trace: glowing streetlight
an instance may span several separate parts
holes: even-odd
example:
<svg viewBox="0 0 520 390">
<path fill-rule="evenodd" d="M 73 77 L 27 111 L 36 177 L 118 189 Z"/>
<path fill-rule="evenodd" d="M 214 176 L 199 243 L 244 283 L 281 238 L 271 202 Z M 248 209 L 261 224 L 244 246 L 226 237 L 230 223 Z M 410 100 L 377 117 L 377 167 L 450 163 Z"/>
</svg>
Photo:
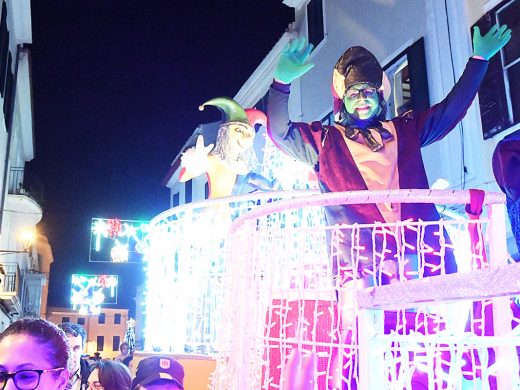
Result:
<svg viewBox="0 0 520 390">
<path fill-rule="evenodd" d="M 29 253 L 36 235 L 34 229 L 30 229 L 32 230 L 24 230 L 20 233 L 19 237 L 19 241 L 22 243 L 23 249 L 21 250 L 6 250 L 0 249 L 0 255 L 19 253 Z"/>
</svg>

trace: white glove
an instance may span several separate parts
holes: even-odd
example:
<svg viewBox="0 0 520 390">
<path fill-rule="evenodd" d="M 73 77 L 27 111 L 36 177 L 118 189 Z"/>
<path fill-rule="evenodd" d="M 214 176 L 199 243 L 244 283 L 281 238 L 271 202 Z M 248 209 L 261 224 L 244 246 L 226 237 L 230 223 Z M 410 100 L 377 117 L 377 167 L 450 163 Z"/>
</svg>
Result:
<svg viewBox="0 0 520 390">
<path fill-rule="evenodd" d="M 204 140 L 203 135 L 198 135 L 195 147 L 192 147 L 186 150 L 181 156 L 181 166 L 186 168 L 190 176 L 195 177 L 207 172 L 208 168 L 208 155 L 215 145 L 211 144 L 204 146 Z"/>
</svg>

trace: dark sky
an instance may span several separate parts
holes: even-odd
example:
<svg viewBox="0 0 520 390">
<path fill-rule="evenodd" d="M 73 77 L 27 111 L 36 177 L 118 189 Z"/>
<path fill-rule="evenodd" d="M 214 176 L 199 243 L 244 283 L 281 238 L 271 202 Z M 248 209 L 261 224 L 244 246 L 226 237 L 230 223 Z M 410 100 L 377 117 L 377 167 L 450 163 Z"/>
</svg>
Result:
<svg viewBox="0 0 520 390">
<path fill-rule="evenodd" d="M 54 254 L 54 263 L 51 269 L 49 306 L 69 307 L 70 274 L 79 272 L 117 274 L 120 278 L 119 305 L 132 309 L 136 284 L 142 280 L 140 266 L 133 264 L 88 263 L 91 217 L 147 220 L 169 207 L 168 190 L 160 185 L 172 161 L 197 124 L 219 119 L 216 110 L 198 111 L 197 106 L 209 98 L 220 96 L 233 97 L 283 33 L 288 24 L 294 19 L 294 11 L 277 0 L 32 0 L 33 43 L 31 47 L 35 146 L 35 159 L 27 165 L 26 179 L 35 191 L 43 193 L 43 218 L 38 229 L 49 238 Z"/>
</svg>

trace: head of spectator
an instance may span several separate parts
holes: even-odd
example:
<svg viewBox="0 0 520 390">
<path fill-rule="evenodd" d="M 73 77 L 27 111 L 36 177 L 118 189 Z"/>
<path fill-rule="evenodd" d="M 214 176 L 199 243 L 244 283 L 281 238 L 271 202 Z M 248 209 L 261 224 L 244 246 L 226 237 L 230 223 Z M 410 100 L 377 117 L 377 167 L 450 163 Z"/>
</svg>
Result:
<svg viewBox="0 0 520 390">
<path fill-rule="evenodd" d="M 98 362 L 88 378 L 88 390 L 129 390 L 131 385 L 131 374 L 128 367 L 119 362 L 107 360 Z"/>
<path fill-rule="evenodd" d="M 137 367 L 136 376 L 132 383 L 132 390 L 173 390 L 184 389 L 184 370 L 182 365 L 174 359 L 166 356 L 152 356 L 144 359 L 140 361 Z"/>
<path fill-rule="evenodd" d="M 86 333 L 84 329 L 81 325 L 74 323 L 68 322 L 64 322 L 58 326 L 64 331 L 68 339 L 71 351 L 72 359 L 70 368 L 71 372 L 71 376 L 80 375 L 80 369 L 81 357 L 84 351 L 84 347 L 86 342 Z"/>
<path fill-rule="evenodd" d="M 121 354 L 127 356 L 129 353 L 129 344 L 126 342 L 122 342 L 119 347 Z"/>
<path fill-rule="evenodd" d="M 62 390 L 66 387 L 69 376 L 68 368 L 70 361 L 70 354 L 68 341 L 64 332 L 55 325 L 43 319 L 27 318 L 12 323 L 0 336 L 0 389 L 12 389 L 31 390 L 35 389 L 56 390 Z"/>
<path fill-rule="evenodd" d="M 126 342 L 124 342 L 119 345 L 120 354 L 113 359 L 116 361 L 123 362 L 124 359 L 129 356 L 129 352 L 130 352 L 129 348 L 129 344 Z"/>
</svg>

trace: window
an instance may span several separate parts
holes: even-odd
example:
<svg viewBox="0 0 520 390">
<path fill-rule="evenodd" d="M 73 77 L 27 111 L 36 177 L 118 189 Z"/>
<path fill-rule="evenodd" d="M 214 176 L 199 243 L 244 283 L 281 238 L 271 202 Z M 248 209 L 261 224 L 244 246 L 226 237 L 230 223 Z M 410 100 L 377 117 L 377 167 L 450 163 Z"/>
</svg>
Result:
<svg viewBox="0 0 520 390">
<path fill-rule="evenodd" d="M 324 30 L 323 7 L 323 0 L 311 0 L 307 5 L 307 19 L 308 41 L 313 44 L 314 47 L 317 47 L 324 38 Z"/>
<path fill-rule="evenodd" d="M 206 181 L 205 186 L 205 199 L 208 199 L 209 197 L 209 191 L 210 193 L 209 187 L 209 183 L 210 182 Z"/>
<path fill-rule="evenodd" d="M 120 336 L 113 336 L 113 345 L 112 349 L 113 351 L 117 351 L 119 350 L 120 342 Z"/>
<path fill-rule="evenodd" d="M 172 207 L 175 207 L 179 205 L 180 198 L 179 193 L 180 192 L 176 192 L 173 196 L 172 201 Z"/>
<path fill-rule="evenodd" d="M 62 323 L 69 322 L 70 322 L 70 317 L 62 317 Z"/>
<path fill-rule="evenodd" d="M 520 42 L 517 38 L 520 33 L 520 0 L 506 0 L 484 15 L 475 25 L 479 26 L 482 34 L 486 33 L 491 27 L 497 23 L 501 25 L 506 24 L 511 28 L 513 38 L 501 51 L 500 55 L 495 55 L 490 61 L 488 70 L 479 91 L 479 105 L 484 139 L 488 139 L 512 126 L 520 122 L 520 91 L 518 87 L 520 83 Z"/>
<path fill-rule="evenodd" d="M 14 76 L 12 70 L 12 56 L 9 51 L 8 56 L 6 72 L 6 78 L 4 87 L 4 91 L 3 112 L 6 119 L 6 125 L 7 129 L 10 129 L 11 121 L 12 120 L 11 115 L 11 110 L 13 102 L 14 84 L 13 86 Z"/>
<path fill-rule="evenodd" d="M 424 47 L 424 40 L 423 37 L 401 53 L 388 64 L 384 68 L 385 72 L 389 79 L 392 89 L 392 93 L 388 102 L 387 119 L 401 115 L 412 109 L 415 110 L 424 110 L 429 108 L 429 96 Z"/>
<path fill-rule="evenodd" d="M 98 317 L 98 324 L 105 324 L 105 313 L 100 313 Z"/>
<path fill-rule="evenodd" d="M 104 349 L 104 336 L 97 336 L 97 351 L 103 351 Z"/>
<path fill-rule="evenodd" d="M 192 201 L 192 180 L 188 180 L 185 184 L 185 203 L 191 203 Z"/>
<path fill-rule="evenodd" d="M 114 324 L 121 324 L 121 315 L 120 313 L 116 313 L 114 316 Z"/>
<path fill-rule="evenodd" d="M 83 317 L 79 317 L 77 320 L 77 324 L 81 325 L 85 325 L 85 318 Z"/>
</svg>

